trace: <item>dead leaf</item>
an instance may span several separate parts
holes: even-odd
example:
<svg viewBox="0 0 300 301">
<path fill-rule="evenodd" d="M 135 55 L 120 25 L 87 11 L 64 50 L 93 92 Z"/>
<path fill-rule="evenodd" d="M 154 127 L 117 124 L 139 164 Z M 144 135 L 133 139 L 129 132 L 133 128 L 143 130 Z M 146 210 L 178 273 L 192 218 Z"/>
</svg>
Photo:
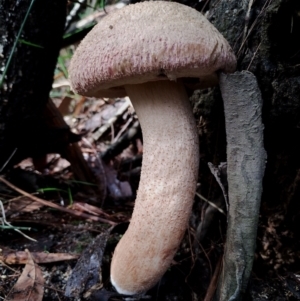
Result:
<svg viewBox="0 0 300 301">
<path fill-rule="evenodd" d="M 6 208 L 12 212 L 19 212 L 17 213 L 24 212 L 32 212 L 32 211 L 40 209 L 43 205 L 39 203 L 34 201 L 31 199 L 27 197 L 16 197 L 18 198 L 11 199 L 9 202 L 8 208 Z"/>
<path fill-rule="evenodd" d="M 33 252 L 32 251 L 31 256 L 36 263 L 48 263 L 61 261 L 77 259 L 79 255 L 64 253 L 55 253 L 37 252 Z M 16 251 L 8 249 L 4 249 L 1 254 L 0 257 L 0 261 L 1 261 L 7 264 L 25 264 L 29 261 L 28 252 L 24 251 Z"/>
<path fill-rule="evenodd" d="M 97 236 L 87 247 L 83 252 L 80 257 L 75 266 L 67 282 L 65 292 L 65 296 L 70 297 L 78 297 L 81 293 L 89 291 L 95 286 L 100 287 L 102 286 L 102 273 L 101 268 L 104 251 L 111 231 L 114 228 L 111 228 Z"/>
<path fill-rule="evenodd" d="M 90 118 L 86 121 L 86 124 L 85 129 L 88 131 L 93 131 L 97 128 L 106 124 L 108 124 L 108 128 L 110 128 L 111 124 L 115 122 L 120 115 L 124 114 L 124 113 L 128 108 L 130 104 L 129 100 L 126 99 L 128 98 L 122 98 L 112 104 L 108 104 L 102 107 L 101 111 L 96 113 Z"/>
<path fill-rule="evenodd" d="M 77 117 L 83 109 L 86 99 L 87 98 L 82 96 L 78 102 L 76 104 L 73 112 L 73 116 Z"/>
<path fill-rule="evenodd" d="M 110 196 L 114 198 L 130 197 L 133 193 L 130 185 L 129 182 L 125 181 L 119 181 L 117 177 L 117 171 L 111 166 L 107 164 L 103 164 L 106 176 L 107 182 L 107 187 L 109 191 Z"/>
<path fill-rule="evenodd" d="M 69 87 L 70 85 L 69 81 L 66 79 L 59 79 L 61 80 L 57 80 L 54 84 L 53 82 L 52 88 L 54 89 L 64 87 Z"/>
<path fill-rule="evenodd" d="M 29 251 L 26 249 L 28 260 L 26 266 L 25 266 L 21 275 L 16 283 L 9 293 L 5 300 L 6 301 L 42 301 L 43 297 L 44 289 L 44 279 L 40 268 L 34 261 Z"/>
<path fill-rule="evenodd" d="M 102 113 L 100 112 L 101 113 L 97 113 L 91 117 L 91 118 L 86 121 L 86 123 L 85 127 L 86 131 L 92 131 L 96 128 L 100 127 L 102 123 Z"/>
<path fill-rule="evenodd" d="M 86 203 L 80 202 L 74 202 L 69 208 L 74 210 L 86 212 L 91 214 L 101 216 L 101 215 L 106 217 L 108 218 L 112 217 L 111 216 L 98 207 L 96 207 L 92 205 Z"/>
<path fill-rule="evenodd" d="M 22 161 L 15 165 L 15 167 L 20 167 L 22 169 L 28 169 L 33 168 L 33 163 L 31 158 L 27 158 L 23 160 Z"/>
<path fill-rule="evenodd" d="M 69 115 L 71 112 L 70 105 L 73 99 L 73 98 L 66 96 L 62 99 L 62 100 L 59 106 L 58 107 L 59 112 L 64 116 Z"/>
</svg>

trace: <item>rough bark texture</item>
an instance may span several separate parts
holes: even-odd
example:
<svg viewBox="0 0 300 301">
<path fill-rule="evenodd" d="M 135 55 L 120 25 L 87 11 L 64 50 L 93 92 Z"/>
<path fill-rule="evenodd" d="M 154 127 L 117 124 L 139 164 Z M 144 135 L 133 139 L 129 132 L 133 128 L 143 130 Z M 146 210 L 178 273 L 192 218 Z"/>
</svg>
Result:
<svg viewBox="0 0 300 301">
<path fill-rule="evenodd" d="M 15 149 L 18 149 L 10 162 L 12 164 L 28 156 L 41 156 L 58 135 L 57 131 L 48 130 L 42 119 L 42 113 L 47 102 L 53 79 L 53 75 L 64 29 L 66 10 L 66 0 L 50 1 L 35 0 L 30 13 L 21 35 L 21 40 L 38 45 L 38 47 L 27 45 L 19 41 L 9 66 L 4 83 L 0 90 L 0 168 L 6 162 Z M 6 64 L 22 23 L 32 0 L 16 1 L 0 0 L 0 64 L 2 72 Z"/>
<path fill-rule="evenodd" d="M 224 258 L 223 269 L 219 282 L 219 291 L 216 300 L 240 300 L 247 287 L 249 278 L 252 268 L 256 243 L 256 237 L 262 190 L 262 180 L 264 175 L 266 155 L 263 145 L 263 128 L 261 115 L 262 111 L 262 103 L 261 94 L 255 76 L 249 72 L 236 72 L 235 74 L 229 75 L 221 75 L 220 80 L 220 86 L 224 103 L 227 144 L 227 167 L 229 194 L 229 206 L 227 235 Z"/>
<path fill-rule="evenodd" d="M 297 37 L 300 33 L 300 2 L 296 0 L 248 1 L 242 1 L 212 0 L 210 4 L 208 17 L 227 39 L 238 57 L 238 70 L 250 70 L 256 77 L 261 91 L 263 102 L 264 144 L 268 157 L 263 185 L 263 193 L 258 232 L 256 260 L 254 264 L 255 273 L 263 278 L 266 284 L 266 270 L 274 276 L 278 273 L 282 275 L 287 272 L 297 271 L 300 267 L 299 253 L 300 223 L 299 217 L 300 178 L 299 174 L 300 164 L 300 146 L 297 142 L 300 138 L 299 122 L 300 110 L 300 48 Z M 216 165 L 225 160 L 225 132 L 222 113 L 223 105 L 219 90 L 214 90 L 194 95 L 195 104 L 194 109 L 196 114 L 201 117 L 200 138 L 201 152 L 200 179 L 203 195 L 211 199 L 213 196 L 207 162 L 212 162 Z M 260 290 L 264 293 L 266 285 L 261 285 Z M 272 281 L 267 284 L 273 286 Z"/>
</svg>

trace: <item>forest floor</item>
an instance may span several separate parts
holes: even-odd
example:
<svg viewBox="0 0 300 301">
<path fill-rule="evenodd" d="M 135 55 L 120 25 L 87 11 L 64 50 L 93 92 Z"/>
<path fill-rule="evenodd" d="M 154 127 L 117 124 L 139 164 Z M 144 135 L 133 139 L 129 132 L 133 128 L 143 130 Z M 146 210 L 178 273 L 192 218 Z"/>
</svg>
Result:
<svg viewBox="0 0 300 301">
<path fill-rule="evenodd" d="M 135 194 L 138 185 L 143 149 L 142 137 L 137 118 L 128 98 L 113 99 L 89 99 L 76 96 L 62 96 L 66 93 L 59 87 L 62 97 L 53 97 L 54 102 L 74 133 L 82 135 L 80 149 L 99 182 L 105 183 L 104 195 L 99 195 L 89 183 L 79 183 L 74 179 L 70 163 L 57 154 L 47 155 L 44 165 L 37 170 L 31 158 L 26 159 L 7 174 L 6 179 L 15 186 L 10 185 L 5 192 L 1 191 L 3 227 L 13 225 L 11 229 L 3 228 L 0 232 L 0 298 L 4 300 L 86 300 L 122 300 L 122 296 L 115 293 L 109 282 L 109 269 L 112 253 L 117 242 L 126 230 L 134 204 Z M 216 289 L 212 275 L 219 272 L 218 263 L 221 259 L 224 245 L 224 217 L 214 216 L 214 228 L 223 227 L 221 231 L 208 230 L 202 243 L 196 246 L 196 223 L 199 206 L 205 208 L 204 204 L 198 202 L 194 209 L 190 226 L 172 265 L 158 285 L 144 297 L 148 300 L 210 300 L 208 295 Z M 296 273 L 270 273 L 273 269 L 271 255 L 267 265 L 261 264 L 261 255 L 269 249 L 265 245 L 275 243 L 266 239 L 265 244 L 260 243 L 248 292 L 244 300 L 300 300 L 300 276 Z M 51 202 L 72 212 L 76 211 L 79 216 L 43 205 L 37 201 L 34 197 Z M 97 254 L 98 265 L 94 266 L 89 260 L 91 252 Z M 28 272 L 33 276 L 34 281 L 28 283 Z M 28 196 L 24 190 L 34 192 Z M 69 293 L 70 298 L 65 296 L 66 288 Z M 73 270 L 73 279 L 68 283 Z M 280 257 L 279 250 L 275 253 Z M 97 156 L 100 152 L 102 159 Z M 260 228 L 264 227 L 262 221 Z M 94 268 L 95 274 L 91 273 Z"/>
</svg>

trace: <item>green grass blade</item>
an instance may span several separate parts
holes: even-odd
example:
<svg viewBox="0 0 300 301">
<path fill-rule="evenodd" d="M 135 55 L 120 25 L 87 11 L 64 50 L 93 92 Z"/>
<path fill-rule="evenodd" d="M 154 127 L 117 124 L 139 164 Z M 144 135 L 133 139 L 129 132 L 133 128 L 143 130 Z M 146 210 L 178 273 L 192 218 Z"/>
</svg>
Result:
<svg viewBox="0 0 300 301">
<path fill-rule="evenodd" d="M 43 46 L 33 43 L 26 41 L 22 39 L 19 39 L 19 42 L 26 45 L 38 48 L 45 48 Z"/>
<path fill-rule="evenodd" d="M 36 191 L 44 193 L 45 192 L 61 192 L 68 193 L 68 192 L 67 190 L 63 190 L 58 188 L 53 187 L 55 188 L 47 187 L 49 188 L 41 188 Z"/>
</svg>

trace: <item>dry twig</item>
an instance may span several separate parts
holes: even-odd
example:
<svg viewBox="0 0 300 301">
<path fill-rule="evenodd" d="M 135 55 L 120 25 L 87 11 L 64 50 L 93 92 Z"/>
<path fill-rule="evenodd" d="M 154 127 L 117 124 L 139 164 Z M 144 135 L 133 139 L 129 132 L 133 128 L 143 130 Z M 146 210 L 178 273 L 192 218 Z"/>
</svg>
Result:
<svg viewBox="0 0 300 301">
<path fill-rule="evenodd" d="M 0 181 L 2 182 L 9 187 L 19 193 L 30 198 L 35 201 L 44 205 L 45 206 L 53 208 L 58 210 L 78 217 L 83 218 L 90 220 L 97 221 L 110 224 L 111 225 L 116 225 L 117 223 L 112 221 L 95 216 L 84 213 L 83 213 L 66 208 L 48 201 L 42 199 L 32 195 L 15 186 L 8 181 L 6 180 L 2 177 L 0 177 Z"/>
</svg>

